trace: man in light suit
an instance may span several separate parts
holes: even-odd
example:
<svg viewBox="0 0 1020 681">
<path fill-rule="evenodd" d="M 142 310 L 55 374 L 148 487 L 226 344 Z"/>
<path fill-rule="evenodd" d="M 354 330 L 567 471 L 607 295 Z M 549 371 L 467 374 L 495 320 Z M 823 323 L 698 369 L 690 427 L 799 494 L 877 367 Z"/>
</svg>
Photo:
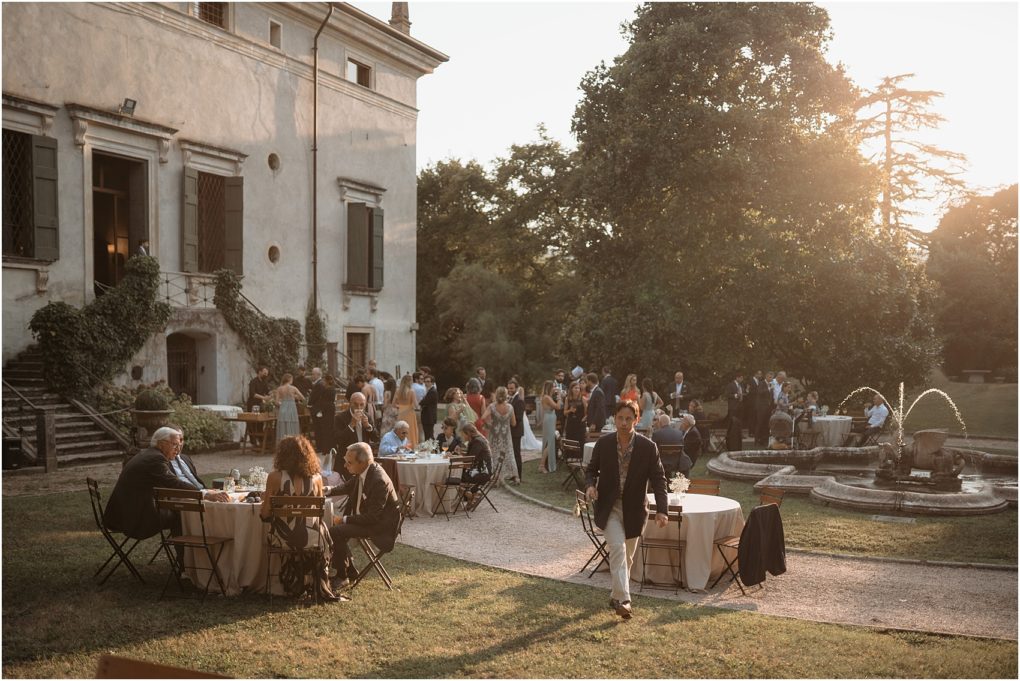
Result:
<svg viewBox="0 0 1020 681">
<path fill-rule="evenodd" d="M 637 417 L 637 406 L 630 401 L 618 403 L 613 410 L 617 431 L 603 436 L 596 442 L 586 473 L 586 495 L 595 503 L 594 523 L 604 531 L 608 550 L 612 584 L 610 606 L 622 619 L 631 619 L 632 611 L 629 585 L 631 566 L 638 541 L 644 529 L 647 517 L 646 489 L 651 484 L 656 504 L 656 522 L 659 528 L 665 527 L 668 520 L 668 505 L 665 476 L 656 445 L 646 437 L 635 432 Z"/>
<path fill-rule="evenodd" d="M 350 538 L 369 537 L 381 552 L 387 552 L 393 549 L 400 517 L 399 498 L 389 477 L 381 465 L 375 463 L 370 445 L 358 442 L 350 446 L 344 454 L 344 464 L 351 477 L 344 483 L 328 490 L 327 496 L 348 496 L 346 508 L 338 523 L 329 529 L 333 544 L 332 565 L 336 567 L 338 579 L 332 586 L 340 589 L 357 576 L 348 544 Z"/>
<path fill-rule="evenodd" d="M 690 400 L 690 386 L 684 380 L 684 375 L 682 371 L 676 371 L 674 379 L 674 389 L 669 396 L 672 404 L 674 416 L 678 416 L 682 410 L 685 410 Z"/>
</svg>

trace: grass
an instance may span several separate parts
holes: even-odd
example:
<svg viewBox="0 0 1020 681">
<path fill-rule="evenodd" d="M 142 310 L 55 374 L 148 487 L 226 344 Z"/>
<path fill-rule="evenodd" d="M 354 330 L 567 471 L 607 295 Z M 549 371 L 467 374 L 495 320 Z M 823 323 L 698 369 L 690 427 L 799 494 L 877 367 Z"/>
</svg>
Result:
<svg viewBox="0 0 1020 681">
<path fill-rule="evenodd" d="M 158 584 L 166 573 L 163 561 L 141 568 L 150 585 L 139 585 L 122 571 L 101 591 L 89 577 L 108 552 L 91 519 L 85 492 L 50 496 L 8 498 L 3 505 L 3 675 L 7 677 L 92 677 L 99 654 L 108 653 L 238 677 L 324 677 L 426 678 L 449 677 L 586 678 L 900 677 L 1017 678 L 1017 642 L 877 630 L 815 623 L 707 608 L 636 596 L 636 620 L 624 624 L 606 608 L 606 590 L 489 569 L 399 545 L 387 560 L 401 590 L 388 593 L 374 577 L 360 587 L 353 602 L 307 607 L 279 598 L 271 609 L 266 597 L 212 598 L 203 606 L 191 601 L 156 601 Z M 151 540 L 139 546 L 138 555 L 147 558 L 155 546 Z"/>
<path fill-rule="evenodd" d="M 786 547 L 865 556 L 1017 565 L 1018 512 L 1011 508 L 997 514 L 969 517 L 917 517 L 913 523 L 889 523 L 872 520 L 873 514 L 827 507 L 800 496 L 787 496 L 782 507 Z M 547 476 L 537 472 L 537 460 L 524 463 L 525 472 L 520 492 L 562 508 L 573 508 L 574 488 L 565 490 L 559 485 L 567 474 L 565 468 Z M 758 502 L 758 494 L 748 482 L 721 480 L 721 495 L 740 501 L 745 517 Z M 709 457 L 702 456 L 692 472 L 692 477 L 715 477 L 705 469 Z"/>
</svg>

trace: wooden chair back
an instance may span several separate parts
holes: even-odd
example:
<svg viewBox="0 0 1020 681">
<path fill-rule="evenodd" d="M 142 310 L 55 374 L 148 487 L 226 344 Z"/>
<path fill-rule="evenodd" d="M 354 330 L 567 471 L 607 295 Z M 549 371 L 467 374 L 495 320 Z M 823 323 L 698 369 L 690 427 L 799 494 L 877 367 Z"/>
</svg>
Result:
<svg viewBox="0 0 1020 681">
<path fill-rule="evenodd" d="M 701 478 L 692 478 L 687 492 L 693 494 L 699 494 L 717 496 L 720 494 L 720 480 Z"/>
<path fill-rule="evenodd" d="M 202 502 L 203 494 L 201 490 L 190 490 L 166 488 L 154 488 L 153 492 L 156 502 L 157 508 L 161 510 L 169 510 L 177 512 L 192 512 L 204 514 L 204 507 Z"/>
<path fill-rule="evenodd" d="M 566 439 L 561 439 L 561 449 L 564 461 L 574 459 L 579 460 L 583 458 L 583 454 L 582 443 L 576 440 Z"/>
<path fill-rule="evenodd" d="M 762 505 L 773 503 L 781 507 L 786 492 L 783 489 L 771 487 L 764 487 L 761 489 L 759 503 Z"/>
</svg>

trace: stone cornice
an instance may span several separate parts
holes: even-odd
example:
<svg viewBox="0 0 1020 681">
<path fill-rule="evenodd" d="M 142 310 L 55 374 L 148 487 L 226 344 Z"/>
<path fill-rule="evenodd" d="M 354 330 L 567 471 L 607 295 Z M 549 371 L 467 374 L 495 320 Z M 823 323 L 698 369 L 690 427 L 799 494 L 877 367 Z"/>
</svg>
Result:
<svg viewBox="0 0 1020 681">
<path fill-rule="evenodd" d="M 39 123 L 38 127 L 40 132 L 43 136 L 48 136 L 49 131 L 52 127 L 52 123 L 55 115 L 59 107 L 45 103 L 21 97 L 4 92 L 2 98 L 3 107 L 23 112 L 24 113 L 34 115 L 39 118 Z"/>
<path fill-rule="evenodd" d="M 74 133 L 74 140 L 76 145 L 85 146 L 89 125 L 94 123 L 148 137 L 154 138 L 158 141 L 160 163 L 167 163 L 171 139 L 179 130 L 170 127 L 134 118 L 126 115 L 94 108 L 82 104 L 66 103 L 65 106 L 72 121 Z"/>
</svg>

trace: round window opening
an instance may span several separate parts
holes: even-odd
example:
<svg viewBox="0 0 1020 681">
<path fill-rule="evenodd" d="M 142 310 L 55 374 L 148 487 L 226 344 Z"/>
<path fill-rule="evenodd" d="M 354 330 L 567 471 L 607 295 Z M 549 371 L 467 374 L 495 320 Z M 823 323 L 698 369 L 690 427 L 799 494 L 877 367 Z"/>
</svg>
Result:
<svg viewBox="0 0 1020 681">
<path fill-rule="evenodd" d="M 280 256 L 280 250 L 276 245 L 269 247 L 268 253 L 268 257 L 271 263 L 275 264 L 279 262 Z"/>
<path fill-rule="evenodd" d="M 271 153 L 268 157 L 268 164 L 271 170 L 275 171 L 279 169 L 280 165 L 280 160 L 279 156 L 275 153 Z"/>
</svg>

